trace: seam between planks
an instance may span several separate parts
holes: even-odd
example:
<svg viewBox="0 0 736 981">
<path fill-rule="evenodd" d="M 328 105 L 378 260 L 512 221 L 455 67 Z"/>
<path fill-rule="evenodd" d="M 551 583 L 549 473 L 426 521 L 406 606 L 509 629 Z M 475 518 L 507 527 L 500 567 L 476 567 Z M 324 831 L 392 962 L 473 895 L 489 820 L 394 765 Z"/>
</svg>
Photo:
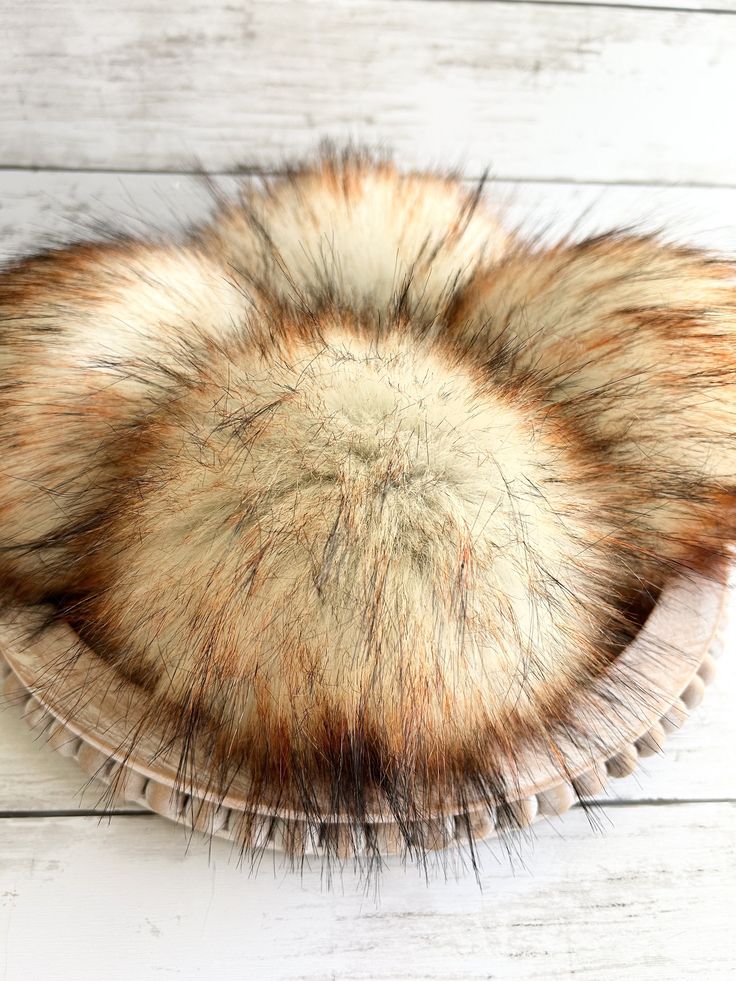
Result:
<svg viewBox="0 0 736 981">
<path fill-rule="evenodd" d="M 213 170 L 188 168 L 163 169 L 159 168 L 146 169 L 118 167 L 52 166 L 38 166 L 7 163 L 0 165 L 0 174 L 59 174 L 141 176 L 159 177 L 249 178 L 283 176 L 287 170 L 251 167 Z M 533 177 L 491 172 L 475 173 L 460 172 L 460 179 L 470 181 L 484 181 L 491 185 L 495 183 L 514 183 L 524 185 L 553 185 L 651 188 L 736 190 L 736 180 L 727 182 L 701 181 L 670 181 L 653 178 L 630 179 L 574 177 L 564 176 Z M 495 2 L 495 0 L 472 0 L 472 2 Z M 398 157 L 396 161 L 401 168 L 401 161 Z M 421 2 L 433 2 L 433 0 L 421 0 Z M 540 5 L 549 5 L 540 0 Z M 305 160 L 311 154 L 305 154 Z"/>
<path fill-rule="evenodd" d="M 77 818 L 97 817 L 102 821 L 108 819 L 121 817 L 146 818 L 161 820 L 160 816 L 149 810 L 115 809 L 111 810 L 97 809 L 70 809 L 16 809 L 0 811 L 0 821 L 14 819 Z M 629 808 L 706 805 L 736 805 L 736 798 L 726 797 L 711 797 L 709 798 L 687 798 L 612 800 L 599 799 L 575 804 L 569 811 L 580 810 L 603 814 L 610 809 L 622 810 Z"/>
<path fill-rule="evenodd" d="M 605 2 L 605 0 L 595 0 L 595 2 L 585 2 L 585 0 L 462 0 L 467 3 L 521 6 L 538 6 L 550 8 L 556 7 L 563 8 L 607 9 L 690 14 L 721 15 L 732 16 L 736 13 L 736 9 L 717 7 L 699 7 L 660 5 L 648 3 L 624 2 Z M 402 0 L 406 2 L 445 2 L 445 0 Z"/>
</svg>

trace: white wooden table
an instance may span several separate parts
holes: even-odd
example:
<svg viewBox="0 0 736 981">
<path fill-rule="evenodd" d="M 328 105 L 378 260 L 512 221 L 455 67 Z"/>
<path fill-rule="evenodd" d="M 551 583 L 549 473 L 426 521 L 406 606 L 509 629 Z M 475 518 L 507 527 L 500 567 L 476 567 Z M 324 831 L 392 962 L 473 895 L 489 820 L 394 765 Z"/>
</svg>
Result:
<svg viewBox="0 0 736 981">
<path fill-rule="evenodd" d="M 208 189 L 187 174 L 205 168 L 229 192 L 235 171 L 278 167 L 283 158 L 312 149 L 321 135 L 391 146 L 402 163 L 457 165 L 471 178 L 491 166 L 490 195 L 503 202 L 509 221 L 535 231 L 599 230 L 609 225 L 667 226 L 675 237 L 736 254 L 736 2 L 732 0 L 651 0 L 647 5 L 439 0 L 214 0 L 204 3 L 3 0 L 0 66 L 0 257 L 111 227 L 172 230 L 207 213 Z M 25 728 L 12 707 L 0 713 L 0 977 L 9 981 L 178 978 L 329 979 L 552 979 L 704 981 L 736 977 L 736 701 L 736 630 L 731 630 L 718 677 L 692 721 L 632 777 L 615 784 L 602 807 L 541 824 L 507 850 L 495 844 L 483 850 L 479 879 L 450 853 L 428 876 L 394 862 L 368 884 L 347 868 L 328 883 L 317 864 L 293 874 L 268 855 L 257 872 L 239 866 L 227 843 L 189 840 L 183 830 L 133 808 L 101 818 L 98 786 L 87 785 L 72 763 L 53 754 Z"/>
</svg>

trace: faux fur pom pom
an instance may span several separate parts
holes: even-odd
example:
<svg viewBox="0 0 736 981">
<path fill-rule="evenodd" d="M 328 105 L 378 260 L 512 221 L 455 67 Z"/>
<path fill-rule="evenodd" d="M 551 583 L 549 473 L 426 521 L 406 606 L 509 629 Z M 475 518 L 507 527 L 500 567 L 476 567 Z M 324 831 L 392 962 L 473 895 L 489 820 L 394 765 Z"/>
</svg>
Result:
<svg viewBox="0 0 736 981">
<path fill-rule="evenodd" d="M 511 791 L 498 776 L 529 742 L 555 757 L 555 733 L 641 627 L 668 579 L 691 569 L 716 575 L 736 530 L 736 379 L 733 337 L 736 321 L 733 267 L 702 253 L 620 233 L 543 248 L 504 231 L 487 205 L 452 178 L 400 173 L 389 165 L 352 155 L 331 156 L 244 193 L 181 244 L 84 245 L 27 259 L 7 268 L 0 279 L 0 581 L 7 599 L 51 605 L 104 659 L 152 694 L 158 708 L 150 727 L 206 749 L 205 758 L 181 760 L 221 774 L 236 766 L 248 771 L 254 803 L 295 810 L 315 822 L 336 814 L 357 825 L 380 808 L 401 826 L 472 799 L 499 806 Z"/>
</svg>

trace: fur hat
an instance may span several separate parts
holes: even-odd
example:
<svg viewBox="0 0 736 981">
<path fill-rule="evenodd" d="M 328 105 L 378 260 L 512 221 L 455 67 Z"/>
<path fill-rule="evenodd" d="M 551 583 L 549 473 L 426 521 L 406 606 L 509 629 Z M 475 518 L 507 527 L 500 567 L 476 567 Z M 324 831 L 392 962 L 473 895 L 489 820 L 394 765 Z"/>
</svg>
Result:
<svg viewBox="0 0 736 981">
<path fill-rule="evenodd" d="M 393 166 L 355 154 L 326 157 L 257 188 L 251 187 L 180 244 L 82 245 L 17 262 L 0 277 L 0 446 L 0 581 L 9 599 L 50 605 L 104 658 L 151 695 L 158 709 L 149 723 L 206 753 L 181 765 L 247 771 L 254 801 L 295 809 L 316 823 L 335 813 L 358 824 L 378 801 L 403 829 L 451 801 L 503 802 L 510 791 L 500 775 L 529 743 L 554 758 L 560 728 L 639 630 L 668 580 L 691 570 L 717 575 L 734 532 L 736 395 L 732 337 L 736 320 L 732 266 L 707 254 L 621 233 L 541 248 L 503 230 L 497 216 L 455 178 L 399 173 Z"/>
</svg>

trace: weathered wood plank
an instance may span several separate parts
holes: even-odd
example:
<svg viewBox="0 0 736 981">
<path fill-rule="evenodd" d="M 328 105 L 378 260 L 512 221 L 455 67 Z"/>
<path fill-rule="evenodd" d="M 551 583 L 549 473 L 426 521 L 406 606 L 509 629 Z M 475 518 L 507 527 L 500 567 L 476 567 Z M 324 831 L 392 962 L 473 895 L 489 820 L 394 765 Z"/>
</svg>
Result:
<svg viewBox="0 0 736 981">
<path fill-rule="evenodd" d="M 6 3 L 3 13 L 4 55 L 0 63 L 0 165 L 173 170 L 199 162 L 208 169 L 229 170 L 244 160 L 277 165 L 283 158 L 313 147 L 317 137 L 350 138 L 393 146 L 408 163 L 451 162 L 477 174 L 489 164 L 499 176 L 733 183 L 734 135 L 730 124 L 735 77 L 736 18 L 691 12 L 610 7 L 465 2 L 461 0 L 250 0 L 246 4 L 181 2 L 175 11 L 163 0 L 114 5 L 85 0 L 69 5 L 30 0 L 22 5 Z"/>
<path fill-rule="evenodd" d="M 118 229 L 140 235 L 150 232 L 177 233 L 191 223 L 203 221 L 213 208 L 213 194 L 206 181 L 185 175 L 0 170 L 0 261 L 29 250 Z M 489 206 L 499 209 L 509 227 L 542 236 L 547 242 L 572 231 L 578 236 L 596 233 L 611 227 L 631 227 L 653 231 L 662 230 L 673 238 L 726 253 L 736 254 L 736 188 L 664 187 L 491 180 L 484 193 Z M 215 176 L 212 181 L 220 193 L 232 196 L 243 178 Z"/>
<path fill-rule="evenodd" d="M 735 805 L 700 804 L 675 807 L 640 807 L 618 811 L 603 833 L 591 831 L 584 813 L 569 816 L 562 839 L 556 825 L 541 827 L 511 863 L 499 845 L 483 856 L 479 888 L 472 874 L 430 869 L 429 879 L 392 861 L 383 873 L 378 894 L 348 870 L 334 878 L 329 893 L 318 865 L 292 874 L 265 857 L 257 877 L 237 868 L 226 843 L 187 842 L 181 830 L 141 815 L 99 823 L 95 819 L 57 818 L 0 821 L 0 961 L 6 981 L 26 981 L 29 975 L 90 981 L 103 975 L 111 981 L 148 981 L 165 976 L 187 978 L 240 977 L 350 981 L 510 979 L 533 981 L 573 977 L 579 981 L 664 981 L 733 978 L 732 906 L 736 879 Z"/>
</svg>

